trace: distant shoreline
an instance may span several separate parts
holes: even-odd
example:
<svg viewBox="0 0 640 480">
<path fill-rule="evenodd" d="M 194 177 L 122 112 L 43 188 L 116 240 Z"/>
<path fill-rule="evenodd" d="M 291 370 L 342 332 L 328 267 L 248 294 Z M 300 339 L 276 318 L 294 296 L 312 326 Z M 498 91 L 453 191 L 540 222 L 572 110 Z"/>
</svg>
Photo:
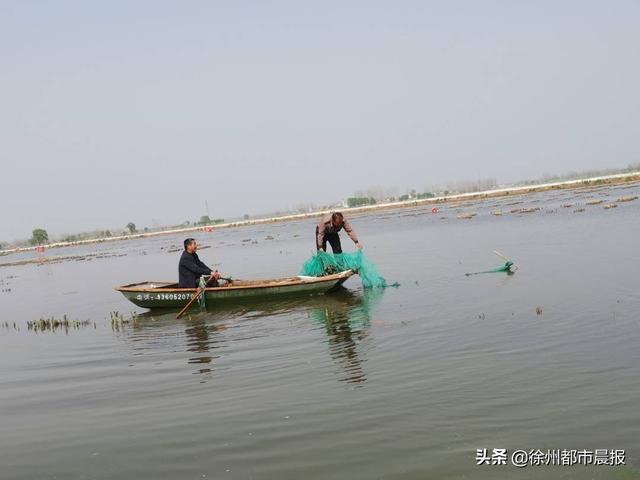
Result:
<svg viewBox="0 0 640 480">
<path fill-rule="evenodd" d="M 389 209 L 397 209 L 428 205 L 444 204 L 467 200 L 476 200 L 518 195 L 523 195 L 551 190 L 556 190 L 589 187 L 604 185 L 615 185 L 640 181 L 640 172 L 627 173 L 548 183 L 535 185 L 517 186 L 460 194 L 442 196 L 423 199 L 416 199 L 349 208 L 341 208 L 340 211 L 347 213 L 365 213 Z M 131 240 L 158 236 L 211 230 L 299 220 L 315 218 L 336 210 L 321 210 L 305 213 L 238 221 L 205 226 L 191 227 L 101 238 L 80 240 L 71 242 L 57 242 L 44 245 L 45 249 L 58 248 L 116 241 Z M 0 255 L 5 255 L 36 250 L 37 246 L 0 250 Z"/>
</svg>

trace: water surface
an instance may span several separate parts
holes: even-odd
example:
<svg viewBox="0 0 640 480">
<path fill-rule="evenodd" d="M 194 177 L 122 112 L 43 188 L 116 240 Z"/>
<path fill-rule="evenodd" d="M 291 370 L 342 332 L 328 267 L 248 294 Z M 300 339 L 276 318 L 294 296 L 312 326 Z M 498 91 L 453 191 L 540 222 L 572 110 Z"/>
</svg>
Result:
<svg viewBox="0 0 640 480">
<path fill-rule="evenodd" d="M 116 285 L 146 280 L 175 280 L 182 237 L 166 237 L 52 250 L 46 256 L 77 257 L 65 261 L 0 268 L 0 477 L 9 479 L 388 478 L 640 478 L 640 420 L 640 285 L 637 247 L 640 236 L 640 201 L 616 203 L 618 197 L 639 195 L 640 187 L 623 187 L 554 192 L 444 206 L 434 215 L 430 207 L 388 211 L 352 219 L 368 254 L 388 280 L 400 282 L 401 288 L 364 292 L 355 276 L 333 295 L 194 310 L 190 318 L 175 321 L 175 312 L 143 313 L 112 289 Z M 202 260 L 237 278 L 267 278 L 295 274 L 314 248 L 313 222 L 306 221 L 197 233 Z M 627 468 L 475 466 L 476 448 L 538 449 L 626 449 Z M 40 316 L 89 321 L 75 328 L 34 332 L 27 324 Z M 463 275 L 499 266 L 494 248 L 511 255 L 519 267 L 517 274 Z M 140 315 L 126 324 L 110 321 L 114 310 L 129 320 L 133 311 Z M 0 257 L 0 263 L 35 257 L 35 252 Z"/>
</svg>

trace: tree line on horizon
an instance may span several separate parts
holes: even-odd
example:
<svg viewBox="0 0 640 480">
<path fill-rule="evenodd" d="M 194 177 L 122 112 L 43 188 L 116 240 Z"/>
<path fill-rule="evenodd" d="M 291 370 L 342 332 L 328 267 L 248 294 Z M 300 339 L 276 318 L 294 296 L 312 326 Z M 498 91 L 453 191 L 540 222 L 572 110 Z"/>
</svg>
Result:
<svg viewBox="0 0 640 480">
<path fill-rule="evenodd" d="M 421 199 L 487 190 L 499 187 L 495 178 L 487 178 L 474 181 L 448 183 L 445 188 L 435 187 L 428 191 L 419 192 L 413 189 L 401 195 L 397 195 L 395 189 L 386 189 L 382 187 L 372 187 L 365 191 L 358 191 L 352 196 L 347 198 L 341 205 L 349 208 L 373 205 L 383 202 L 407 201 L 417 199 Z M 594 169 L 581 171 L 573 171 L 560 175 L 543 174 L 539 179 L 518 182 L 511 185 L 536 185 L 544 183 L 618 174 L 640 171 L 640 162 L 629 163 L 625 168 Z M 65 234 L 58 237 L 55 241 L 74 243 L 78 241 L 108 238 L 115 236 L 140 233 L 134 222 L 129 222 L 122 231 L 98 230 L 74 234 Z M 0 241 L 0 250 L 15 246 L 19 247 L 43 245 L 49 243 L 51 239 L 46 229 L 42 228 L 36 228 L 29 239 L 12 242 Z M 224 223 L 226 219 L 220 218 L 211 219 L 208 215 L 202 215 L 199 220 L 186 221 L 178 225 L 159 226 L 153 228 L 143 227 L 143 232 L 159 231 L 167 229 L 215 225 Z M 301 204 L 292 211 L 276 212 L 263 216 L 275 216 L 293 213 L 312 213 L 320 208 L 310 203 Z M 337 204 L 325 206 L 319 209 L 338 208 Z M 251 215 L 246 214 L 242 217 L 245 221 L 250 219 Z"/>
</svg>

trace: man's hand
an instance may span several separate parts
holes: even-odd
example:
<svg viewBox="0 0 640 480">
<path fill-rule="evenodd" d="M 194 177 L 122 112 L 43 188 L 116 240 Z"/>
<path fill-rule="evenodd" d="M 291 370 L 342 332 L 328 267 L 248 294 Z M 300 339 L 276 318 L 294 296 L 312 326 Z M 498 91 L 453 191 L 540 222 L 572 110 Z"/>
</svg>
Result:
<svg viewBox="0 0 640 480">
<path fill-rule="evenodd" d="M 356 242 L 356 244 L 355 244 L 357 248 L 361 250 L 362 248 L 363 250 L 363 246 L 360 242 Z"/>
<path fill-rule="evenodd" d="M 324 249 L 322 248 L 318 248 L 319 253 L 320 252 L 324 252 Z"/>
</svg>

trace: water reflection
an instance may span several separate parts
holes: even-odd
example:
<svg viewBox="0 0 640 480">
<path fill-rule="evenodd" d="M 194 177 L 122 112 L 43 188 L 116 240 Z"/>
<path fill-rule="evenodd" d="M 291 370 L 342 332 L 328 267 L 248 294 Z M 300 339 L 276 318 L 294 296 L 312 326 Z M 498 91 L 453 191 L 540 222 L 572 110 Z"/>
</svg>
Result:
<svg viewBox="0 0 640 480">
<path fill-rule="evenodd" d="M 311 316 L 317 322 L 323 325 L 328 337 L 330 354 L 334 361 L 340 368 L 342 373 L 340 380 L 352 384 L 359 384 L 366 382 L 366 375 L 363 368 L 363 361 L 358 350 L 359 344 L 368 337 L 371 323 L 371 309 L 379 300 L 384 291 L 380 289 L 368 289 L 358 294 L 345 289 L 327 297 L 325 302 L 312 309 Z"/>
<path fill-rule="evenodd" d="M 366 381 L 360 345 L 368 337 L 371 323 L 371 310 L 383 294 L 383 290 L 369 290 L 355 292 L 342 288 L 330 294 L 311 297 L 237 305 L 221 306 L 193 314 L 176 324 L 175 312 L 147 312 L 139 315 L 136 321 L 130 323 L 130 334 L 124 337 L 137 344 L 135 350 L 143 352 L 150 349 L 156 351 L 161 344 L 168 348 L 176 338 L 175 325 L 183 329 L 186 340 L 185 350 L 193 354 L 188 358 L 187 364 L 199 366 L 193 373 L 203 375 L 202 382 L 210 379 L 215 370 L 215 359 L 219 358 L 222 350 L 232 341 L 247 340 L 246 329 L 231 328 L 240 326 L 239 322 L 271 321 L 280 316 L 310 318 L 315 325 L 321 325 L 326 335 L 330 356 L 340 371 L 339 380 L 353 384 L 360 384 Z M 270 335 L 263 325 L 249 325 L 244 327 L 254 330 L 251 338 Z"/>
<path fill-rule="evenodd" d="M 227 329 L 223 323 L 215 324 L 207 324 L 205 320 L 197 320 L 196 322 L 186 326 L 185 331 L 187 338 L 187 351 L 192 352 L 198 355 L 188 359 L 188 364 L 201 364 L 196 373 L 208 375 L 211 371 L 210 365 L 213 359 L 219 357 L 216 355 L 211 355 L 211 349 L 216 348 L 216 344 L 220 341 L 215 338 L 216 334 Z"/>
</svg>

